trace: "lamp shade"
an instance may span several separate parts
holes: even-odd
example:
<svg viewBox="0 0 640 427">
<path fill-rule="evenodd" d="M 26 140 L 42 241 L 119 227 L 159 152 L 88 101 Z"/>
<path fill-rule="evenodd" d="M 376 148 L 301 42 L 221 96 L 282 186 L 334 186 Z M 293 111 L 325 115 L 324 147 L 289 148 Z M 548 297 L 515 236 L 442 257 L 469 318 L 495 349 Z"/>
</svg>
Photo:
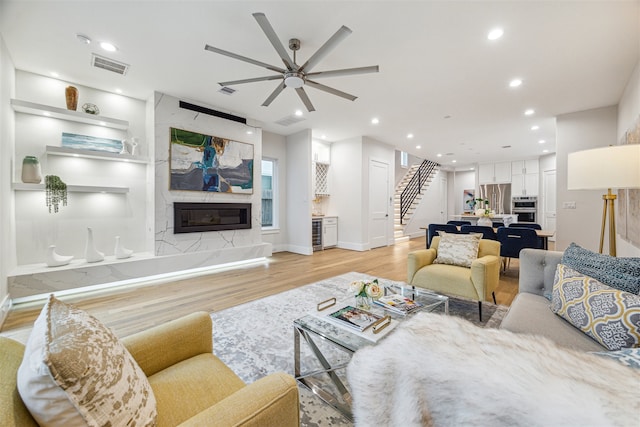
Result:
<svg viewBox="0 0 640 427">
<path fill-rule="evenodd" d="M 618 188 L 640 188 L 640 143 L 631 145 L 619 145 L 576 152 L 568 154 L 568 190 L 588 190 Z"/>
</svg>

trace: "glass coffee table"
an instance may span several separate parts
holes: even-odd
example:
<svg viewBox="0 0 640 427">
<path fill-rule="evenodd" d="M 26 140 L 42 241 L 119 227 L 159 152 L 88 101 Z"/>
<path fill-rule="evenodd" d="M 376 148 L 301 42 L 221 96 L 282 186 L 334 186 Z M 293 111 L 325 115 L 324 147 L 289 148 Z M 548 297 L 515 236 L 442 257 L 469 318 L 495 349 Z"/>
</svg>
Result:
<svg viewBox="0 0 640 427">
<path fill-rule="evenodd" d="M 296 380 L 347 417 L 352 420 L 351 403 L 351 395 L 346 382 L 346 368 L 352 356 L 358 349 L 375 344 L 393 330 L 374 338 L 371 332 L 360 332 L 343 327 L 328 319 L 323 319 L 321 315 L 308 314 L 293 321 L 294 331 L 294 372 Z M 420 309 L 407 315 L 397 314 L 374 304 L 369 311 L 382 316 L 390 315 L 392 321 L 392 328 L 396 328 L 398 324 L 419 311 L 440 312 L 448 315 L 449 298 L 425 289 L 417 288 L 401 283 L 379 279 L 379 283 L 384 286 L 385 294 L 400 294 L 424 305 Z M 331 312 L 332 308 L 337 309 L 346 302 L 353 305 L 354 298 L 342 301 L 322 312 Z M 301 340 L 307 343 L 308 353 L 304 359 L 301 355 Z M 303 362 L 306 370 L 303 372 Z"/>
</svg>

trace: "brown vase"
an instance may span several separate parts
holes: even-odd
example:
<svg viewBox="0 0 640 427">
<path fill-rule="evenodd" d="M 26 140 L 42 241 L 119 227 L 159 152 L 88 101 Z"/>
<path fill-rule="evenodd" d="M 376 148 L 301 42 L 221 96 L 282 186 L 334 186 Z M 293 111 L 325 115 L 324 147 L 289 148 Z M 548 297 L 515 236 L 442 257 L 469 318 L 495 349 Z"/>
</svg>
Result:
<svg viewBox="0 0 640 427">
<path fill-rule="evenodd" d="M 68 110 L 74 110 L 74 112 L 77 108 L 78 98 L 78 89 L 75 87 L 71 86 L 67 86 L 65 90 L 66 104 Z"/>
</svg>

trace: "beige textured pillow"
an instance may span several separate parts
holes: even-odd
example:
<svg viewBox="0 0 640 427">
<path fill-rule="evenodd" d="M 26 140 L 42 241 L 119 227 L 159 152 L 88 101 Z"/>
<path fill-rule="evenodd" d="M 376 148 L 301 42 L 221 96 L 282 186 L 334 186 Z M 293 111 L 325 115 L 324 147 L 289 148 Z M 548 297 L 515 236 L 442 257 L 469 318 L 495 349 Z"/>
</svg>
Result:
<svg viewBox="0 0 640 427">
<path fill-rule="evenodd" d="M 433 264 L 447 264 L 465 267 L 470 267 L 472 262 L 477 258 L 479 245 L 482 235 L 478 233 L 468 234 L 457 234 L 438 231 L 441 237 L 437 249 L 437 256 Z"/>
<path fill-rule="evenodd" d="M 154 426 L 156 422 L 156 401 L 147 378 L 130 354 L 113 333 L 99 321 L 84 311 L 63 303 L 51 295 L 35 324 L 26 346 L 24 358 L 18 372 L 18 390 L 23 401 L 40 426 Z"/>
</svg>

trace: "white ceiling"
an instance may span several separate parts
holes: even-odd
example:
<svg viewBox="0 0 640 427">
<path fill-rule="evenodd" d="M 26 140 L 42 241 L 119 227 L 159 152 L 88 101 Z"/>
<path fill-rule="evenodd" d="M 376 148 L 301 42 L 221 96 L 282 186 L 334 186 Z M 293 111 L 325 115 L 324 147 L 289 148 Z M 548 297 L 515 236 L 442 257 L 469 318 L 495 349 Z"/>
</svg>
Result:
<svg viewBox="0 0 640 427">
<path fill-rule="evenodd" d="M 148 100 L 155 90 L 259 121 L 264 129 L 284 136 L 308 128 L 332 141 L 364 135 L 444 165 L 460 167 L 478 162 L 540 156 L 543 149 L 555 152 L 555 115 L 617 104 L 640 54 L 640 5 L 639 1 L 392 1 L 256 1 L 1 1 L 0 30 L 17 69 L 46 75 L 55 70 L 63 80 L 111 91 L 121 88 L 127 96 Z M 310 88 L 306 90 L 317 111 L 309 114 L 292 89 L 286 89 L 268 108 L 260 105 L 279 83 L 274 81 L 238 85 L 233 96 L 221 94 L 217 82 L 270 75 L 269 70 L 203 50 L 207 44 L 280 67 L 280 59 L 251 14 L 264 12 L 284 45 L 294 36 L 302 41 L 297 63 L 303 63 L 343 24 L 354 32 L 331 52 L 313 71 L 380 65 L 380 73 L 322 79 L 322 83 L 360 97 L 353 102 Z M 92 51 L 131 65 L 125 77 L 90 66 Z M 85 46 L 76 39 L 79 32 L 96 41 L 111 40 L 120 50 L 106 54 L 94 43 Z M 304 111 L 304 121 L 285 127 L 274 122 L 293 114 L 296 109 Z M 504 37 L 494 42 L 485 38 L 489 30 L 498 26 L 504 28 Z M 510 89 L 509 80 L 518 77 L 524 82 L 520 88 Z M 523 113 L 526 108 L 535 108 L 536 114 L 526 118 Z M 373 117 L 379 118 L 379 125 L 370 124 Z M 541 126 L 537 132 L 529 129 L 535 124 Z"/>
</svg>

